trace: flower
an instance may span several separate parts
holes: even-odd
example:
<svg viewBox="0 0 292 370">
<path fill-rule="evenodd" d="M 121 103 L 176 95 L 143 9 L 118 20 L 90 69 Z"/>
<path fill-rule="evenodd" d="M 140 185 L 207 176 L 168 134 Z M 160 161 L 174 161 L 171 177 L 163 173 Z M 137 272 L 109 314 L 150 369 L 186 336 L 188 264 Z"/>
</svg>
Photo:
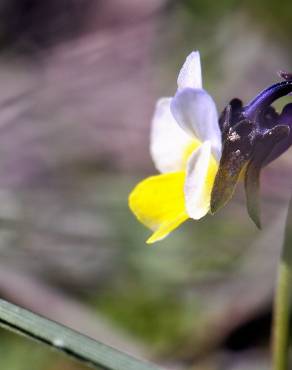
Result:
<svg viewBox="0 0 292 370">
<path fill-rule="evenodd" d="M 292 89 L 292 75 L 288 73 L 280 72 L 280 76 L 285 80 L 269 87 L 257 95 L 250 103 L 243 107 L 242 102 L 238 99 L 233 99 L 223 112 L 219 120 L 222 133 L 223 148 L 219 167 L 214 184 L 211 197 L 211 213 L 214 213 L 228 202 L 232 195 L 238 180 L 242 177 L 244 178 L 248 213 L 257 226 L 261 227 L 260 215 L 259 194 L 260 173 L 262 168 L 277 158 L 287 150 L 292 144 L 292 104 L 290 103 L 285 106 L 280 114 L 277 113 L 271 104 L 280 98 L 291 93 Z"/>
<path fill-rule="evenodd" d="M 129 196 L 129 207 L 139 220 L 154 232 L 146 243 L 153 243 L 164 238 L 172 231 L 189 218 L 197 220 L 206 215 L 210 209 L 211 193 L 221 155 L 221 135 L 216 106 L 212 98 L 202 87 L 201 65 L 199 52 L 195 51 L 188 56 L 179 73 L 177 81 L 178 88 L 174 98 L 161 98 L 157 103 L 152 122 L 150 142 L 150 151 L 155 165 L 160 174 L 145 179 L 136 186 Z"/>
</svg>

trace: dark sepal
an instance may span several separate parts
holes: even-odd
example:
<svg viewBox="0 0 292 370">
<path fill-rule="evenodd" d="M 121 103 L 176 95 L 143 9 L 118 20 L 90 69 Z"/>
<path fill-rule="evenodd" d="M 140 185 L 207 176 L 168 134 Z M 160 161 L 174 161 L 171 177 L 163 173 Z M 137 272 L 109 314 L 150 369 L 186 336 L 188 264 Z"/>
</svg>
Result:
<svg viewBox="0 0 292 370">
<path fill-rule="evenodd" d="M 250 217 L 258 228 L 261 229 L 260 205 L 259 196 L 260 190 L 259 192 L 260 182 L 260 175 L 261 167 L 256 165 L 254 162 L 250 161 L 246 168 L 245 179 L 245 188 L 247 204 L 247 210 Z"/>
<path fill-rule="evenodd" d="M 290 130 L 288 125 L 278 125 L 273 128 L 265 132 L 262 137 L 257 140 L 254 150 L 253 156 L 249 162 L 246 169 L 245 176 L 245 188 L 247 203 L 247 207 L 248 213 L 250 217 L 254 222 L 259 229 L 261 228 L 260 205 L 259 189 L 260 187 L 260 174 L 261 170 L 265 164 L 265 161 L 267 157 L 281 141 L 285 140 L 289 135 Z"/>
<path fill-rule="evenodd" d="M 221 130 L 222 135 L 224 136 L 224 135 L 228 130 L 231 127 L 238 122 L 242 120 L 241 116 L 242 110 L 242 102 L 239 98 L 235 98 L 230 101 L 230 102 L 226 107 L 221 114 L 219 118 L 219 126 Z"/>
<path fill-rule="evenodd" d="M 264 161 L 264 165 L 266 165 L 278 158 L 281 155 L 292 145 L 292 103 L 288 103 L 283 109 L 282 112 L 277 119 L 277 124 L 286 125 L 290 127 L 290 134 L 283 140 L 277 144 L 267 156 Z"/>
<path fill-rule="evenodd" d="M 211 198 L 211 203 L 210 212 L 213 214 L 225 205 L 232 196 L 241 173 L 253 154 L 253 149 L 256 137 L 257 130 L 254 122 L 248 120 L 244 120 L 239 122 L 228 130 L 224 138 L 222 155 L 212 191 Z"/>
<path fill-rule="evenodd" d="M 264 129 L 270 129 L 274 127 L 279 121 L 279 115 L 276 111 L 274 107 L 270 106 L 269 106 L 265 108 L 265 109 L 259 117 L 258 116 L 259 129 L 263 130 Z"/>
<path fill-rule="evenodd" d="M 224 135 L 228 130 L 231 126 L 230 121 L 231 123 L 231 111 L 232 107 L 231 104 L 228 104 L 225 108 L 221 114 L 219 118 L 219 125 L 221 132 L 221 133 L 224 138 Z"/>
</svg>

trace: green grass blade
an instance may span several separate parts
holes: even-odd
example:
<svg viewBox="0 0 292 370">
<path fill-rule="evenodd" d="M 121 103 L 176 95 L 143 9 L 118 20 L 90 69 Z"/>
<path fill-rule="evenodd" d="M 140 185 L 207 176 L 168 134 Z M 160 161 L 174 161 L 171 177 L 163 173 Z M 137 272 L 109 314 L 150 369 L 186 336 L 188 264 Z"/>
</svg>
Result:
<svg viewBox="0 0 292 370">
<path fill-rule="evenodd" d="M 4 327 L 15 332 L 26 336 L 32 339 L 47 345 L 72 357 L 92 367 L 104 370 L 159 370 L 160 368 L 154 365 L 137 359 L 104 344 L 96 341 L 75 331 L 47 319 L 3 300 L 0 300 L 0 326 Z"/>
</svg>

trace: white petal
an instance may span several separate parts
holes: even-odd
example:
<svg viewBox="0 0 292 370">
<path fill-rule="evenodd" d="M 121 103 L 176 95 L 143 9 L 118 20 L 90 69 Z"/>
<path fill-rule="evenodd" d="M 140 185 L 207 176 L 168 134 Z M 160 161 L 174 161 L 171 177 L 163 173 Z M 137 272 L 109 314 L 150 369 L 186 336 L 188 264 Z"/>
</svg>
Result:
<svg viewBox="0 0 292 370">
<path fill-rule="evenodd" d="M 210 208 L 210 204 L 211 194 L 215 178 L 218 168 L 218 164 L 212 155 L 211 150 L 211 144 L 208 140 L 198 149 L 193 153 L 188 162 L 187 173 L 184 190 L 185 194 L 186 207 L 188 215 L 192 218 L 196 220 L 201 218 L 207 214 Z"/>
<path fill-rule="evenodd" d="M 152 158 L 157 169 L 162 173 L 181 170 L 182 168 L 186 150 L 193 140 L 185 131 L 180 128 L 173 116 L 170 110 L 170 106 L 171 98 L 161 98 L 157 103 L 152 122 L 150 141 L 150 150 Z"/>
<path fill-rule="evenodd" d="M 178 87 L 180 89 L 188 87 L 200 89 L 202 88 L 202 76 L 201 69 L 200 56 L 199 51 L 194 51 L 188 56 L 179 73 L 177 81 Z"/>
<path fill-rule="evenodd" d="M 198 89 L 186 88 L 178 91 L 172 100 L 171 105 L 171 111 L 180 126 L 187 132 L 195 136 L 199 141 L 203 142 L 207 140 L 211 142 L 213 154 L 219 161 L 221 154 L 221 132 L 219 127 L 217 111 L 215 103 L 210 95 L 204 89 Z"/>
</svg>

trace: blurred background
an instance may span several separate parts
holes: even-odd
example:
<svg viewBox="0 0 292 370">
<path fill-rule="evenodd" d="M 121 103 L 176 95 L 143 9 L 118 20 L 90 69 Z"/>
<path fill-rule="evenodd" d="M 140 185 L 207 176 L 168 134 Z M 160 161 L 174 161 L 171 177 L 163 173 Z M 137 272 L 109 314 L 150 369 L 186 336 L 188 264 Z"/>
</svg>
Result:
<svg viewBox="0 0 292 370">
<path fill-rule="evenodd" d="M 156 0 L 139 1 L 131 0 L 0 0 L 0 289 L 1 297 L 121 349 L 164 365 L 167 369 L 234 370 L 268 369 L 270 361 L 270 332 L 272 300 L 277 261 L 282 239 L 285 207 L 291 191 L 292 150 L 266 169 L 262 176 L 263 230 L 259 232 L 248 218 L 241 185 L 232 202 L 215 216 L 184 224 L 169 238 L 152 247 L 144 244 L 149 232 L 134 219 L 127 206 L 127 195 L 138 181 L 155 171 L 149 153 L 149 129 L 156 98 L 175 94 L 177 72 L 189 51 L 199 49 L 202 57 L 204 86 L 214 97 L 220 111 L 235 96 L 246 102 L 262 89 L 278 80 L 277 69 L 291 71 L 292 3 L 288 0 L 242 1 Z M 4 370 L 82 370 L 82 366 L 43 347 L 0 329 L 0 365 Z"/>
</svg>

